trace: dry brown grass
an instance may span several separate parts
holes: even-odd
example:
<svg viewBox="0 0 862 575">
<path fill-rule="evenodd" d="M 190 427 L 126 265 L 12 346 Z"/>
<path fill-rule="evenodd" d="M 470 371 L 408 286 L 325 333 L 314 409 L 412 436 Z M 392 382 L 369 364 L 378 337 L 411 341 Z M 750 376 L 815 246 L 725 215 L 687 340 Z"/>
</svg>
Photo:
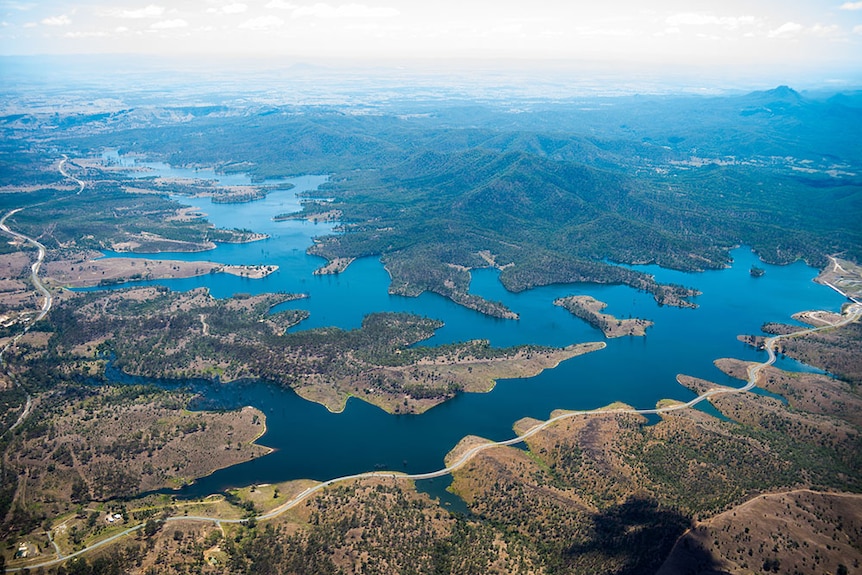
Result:
<svg viewBox="0 0 862 575">
<path fill-rule="evenodd" d="M 23 440 L 21 448 L 7 453 L 7 463 L 26 474 L 26 488 L 18 491 L 21 504 L 71 500 L 72 483 L 82 479 L 91 497 L 105 499 L 166 487 L 178 487 L 221 468 L 262 456 L 269 452 L 268 448 L 253 443 L 265 430 L 265 417 L 259 410 L 247 407 L 237 411 L 220 413 L 186 411 L 178 408 L 186 397 L 164 393 L 148 392 L 131 401 L 119 398 L 120 388 L 100 388 L 85 394 L 85 398 L 63 404 L 51 411 L 44 413 L 51 430 L 50 437 L 39 436 Z M 44 404 L 44 400 L 37 400 L 36 407 Z"/>
<path fill-rule="evenodd" d="M 620 319 L 608 314 L 600 313 L 608 305 L 590 296 L 570 296 L 555 300 L 554 304 L 565 308 L 575 315 L 583 319 L 595 327 L 602 330 L 605 336 L 609 338 L 628 336 L 644 336 L 648 327 L 655 325 L 650 321 L 638 318 L 630 319 Z"/>
<path fill-rule="evenodd" d="M 762 370 L 758 386 L 786 398 L 791 406 L 810 413 L 835 416 L 862 428 L 862 397 L 853 393 L 851 387 L 846 383 L 828 376 L 812 373 L 783 371 L 771 366 Z M 747 377 L 746 370 L 750 363 L 734 359 L 720 359 L 715 362 L 718 368 L 732 376 L 743 380 Z"/>
<path fill-rule="evenodd" d="M 681 538 L 659 574 L 664 575 L 713 573 L 718 570 L 735 575 L 770 572 L 809 575 L 838 572 L 842 564 L 848 573 L 856 572 L 862 560 L 859 543 L 862 538 L 862 496 L 855 494 L 819 493 L 806 490 L 762 495 L 697 525 Z"/>
<path fill-rule="evenodd" d="M 103 282 L 114 282 L 119 283 L 133 279 L 149 280 L 156 279 L 184 278 L 207 274 L 218 270 L 223 266 L 210 262 L 190 262 L 170 260 L 156 260 L 132 258 L 102 258 L 98 252 L 83 252 L 75 257 L 47 262 L 44 266 L 44 274 L 49 282 L 55 285 L 74 287 L 96 286 Z"/>
</svg>

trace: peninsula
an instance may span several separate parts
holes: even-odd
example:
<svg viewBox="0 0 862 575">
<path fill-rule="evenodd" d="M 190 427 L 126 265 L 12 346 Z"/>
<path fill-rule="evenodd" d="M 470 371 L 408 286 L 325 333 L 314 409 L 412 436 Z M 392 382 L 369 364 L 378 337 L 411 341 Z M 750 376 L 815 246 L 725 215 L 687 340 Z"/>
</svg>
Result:
<svg viewBox="0 0 862 575">
<path fill-rule="evenodd" d="M 55 287 L 63 287 L 76 288 L 98 286 L 109 286 L 138 281 L 186 278 L 218 273 L 225 273 L 253 279 L 261 279 L 278 270 L 277 265 L 227 265 L 206 261 L 189 261 L 165 259 L 115 257 L 105 258 L 102 253 L 88 250 L 77 252 L 69 250 L 63 257 L 46 263 L 45 268 L 46 282 Z M 4 261 L 14 259 L 11 254 L 0 255 L 0 267 Z"/>
<path fill-rule="evenodd" d="M 603 332 L 606 337 L 611 338 L 627 336 L 644 336 L 648 327 L 652 326 L 653 322 L 639 318 L 629 319 L 618 319 L 611 315 L 600 312 L 607 307 L 606 303 L 597 300 L 590 296 L 569 296 L 563 298 L 559 298 L 554 301 L 555 305 L 565 308 L 573 314 Z"/>
<path fill-rule="evenodd" d="M 583 343 L 562 348 L 528 345 L 497 349 L 480 340 L 435 347 L 419 347 L 414 345 L 432 336 L 443 323 L 409 314 L 379 313 L 366 317 L 360 329 L 349 331 L 330 328 L 293 332 L 286 331 L 306 318 L 308 313 L 296 308 L 271 314 L 272 307 L 304 297 L 300 294 L 239 295 L 223 300 L 213 299 L 204 288 L 178 294 L 162 288 L 144 287 L 108 292 L 93 292 L 68 295 L 54 320 L 58 332 L 52 343 L 57 352 L 93 365 L 103 365 L 106 352 L 113 355 L 115 364 L 129 374 L 158 378 L 217 377 L 222 382 L 251 377 L 268 380 L 294 389 L 302 397 L 325 405 L 331 411 L 342 411 L 348 397 L 357 397 L 392 413 L 421 413 L 463 392 L 488 392 L 499 377 L 531 377 L 568 359 L 604 348 L 604 343 Z"/>
</svg>

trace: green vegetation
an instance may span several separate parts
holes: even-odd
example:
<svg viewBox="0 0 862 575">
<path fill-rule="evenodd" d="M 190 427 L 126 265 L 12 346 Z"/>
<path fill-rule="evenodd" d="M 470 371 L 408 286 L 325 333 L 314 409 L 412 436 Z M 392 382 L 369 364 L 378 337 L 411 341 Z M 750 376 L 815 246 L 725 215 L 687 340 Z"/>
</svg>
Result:
<svg viewBox="0 0 862 575">
<path fill-rule="evenodd" d="M 31 202 L 40 203 L 10 218 L 9 223 L 24 234 L 42 237 L 41 242 L 49 248 L 111 250 L 151 253 L 164 251 L 189 252 L 207 250 L 213 247 L 212 241 L 231 242 L 247 241 L 256 235 L 247 230 L 233 230 L 215 229 L 205 220 L 178 221 L 171 219 L 179 207 L 177 203 L 159 195 L 127 192 L 116 181 L 96 184 L 91 193 L 42 204 L 39 197 L 15 198 L 19 207 Z M 49 234 L 44 234 L 45 221 L 53 222 Z"/>
<path fill-rule="evenodd" d="M 129 373 L 160 377 L 265 378 L 338 410 L 352 394 L 395 412 L 419 412 L 475 384 L 468 371 L 513 375 L 519 362 L 552 365 L 557 350 L 528 346 L 499 351 L 480 341 L 435 348 L 415 346 L 440 326 L 435 320 L 404 314 L 372 314 L 356 330 L 287 331 L 307 316 L 302 310 L 270 311 L 293 296 L 274 294 L 215 300 L 202 290 L 177 295 L 159 287 L 62 296 L 50 316 L 4 356 L 7 368 L 0 397 L 3 421 L 8 429 L 32 394 L 32 412 L 0 440 L 0 522 L 4 541 L 26 535 L 48 550 L 44 532 L 60 535 L 64 550 L 78 549 L 111 531 L 100 514 L 110 508 L 131 521 L 145 521 L 136 541 L 57 567 L 57 573 L 294 573 L 639 573 L 656 571 L 679 536 L 696 521 L 733 511 L 758 492 L 805 488 L 860 492 L 860 431 L 854 410 L 820 401 L 817 414 L 754 394 L 714 398 L 723 421 L 697 411 L 675 412 L 653 426 L 636 416 L 612 414 L 567 420 L 529 438 L 527 452 L 511 448 L 488 449 L 455 474 L 455 485 L 473 514 L 458 518 L 409 488 L 382 481 L 355 482 L 325 490 L 273 522 L 252 518 L 264 505 L 254 490 L 230 492 L 219 512 L 244 521 L 236 526 L 162 521 L 183 511 L 173 502 L 131 510 L 112 498 L 185 481 L 263 453 L 248 442 L 263 425 L 258 413 L 189 414 L 186 394 L 135 387 L 95 387 L 107 361 Z M 248 230 L 216 230 L 195 216 L 182 218 L 167 194 L 213 194 L 217 203 L 261 198 L 267 188 L 218 190 L 210 184 L 131 180 L 117 172 L 72 166 L 89 183 L 83 195 L 55 172 L 58 151 L 92 157 L 108 146 L 185 166 L 213 166 L 225 172 L 249 172 L 255 180 L 304 173 L 331 173 L 331 182 L 306 200 L 301 216 L 342 221 L 338 233 L 317 239 L 308 252 L 333 260 L 380 256 L 392 277 L 391 292 L 410 295 L 431 291 L 492 316 L 513 317 L 504 305 L 469 294 L 470 270 L 495 265 L 506 288 L 514 292 L 562 281 L 623 284 L 651 293 L 661 304 L 691 306 L 695 291 L 663 283 L 627 264 L 653 263 L 681 270 L 715 269 L 727 265 L 729 247 L 748 243 L 768 262 L 825 264 L 830 253 L 858 263 L 862 257 L 859 94 L 821 101 L 781 88 L 733 98 L 634 98 L 600 100 L 593 111 L 575 101 L 525 103 L 516 114 L 509 103 L 390 103 L 367 115 L 322 106 L 247 108 L 156 108 L 167 113 L 142 120 L 129 110 L 112 114 L 15 115 L 0 122 L 0 185 L 19 186 L 0 196 L 0 209 L 27 208 L 10 219 L 10 225 L 45 244 L 56 259 L 67 249 L 122 249 L 139 252 L 204 250 L 214 241 L 251 241 L 260 237 Z M 781 351 L 820 365 L 854 384 L 834 397 L 859 401 L 859 325 L 783 342 Z M 790 564 L 759 548 L 754 570 L 777 571 Z M 787 396 L 812 403 L 811 388 L 795 389 L 792 377 L 782 378 Z M 718 569 L 718 540 L 697 562 Z M 736 554 L 756 551 L 740 538 Z M 232 435 L 241 422 L 248 436 Z"/>
<path fill-rule="evenodd" d="M 255 158 L 244 166 L 257 178 L 304 173 L 335 173 L 329 184 L 318 193 L 333 201 L 304 203 L 304 215 L 340 212 L 346 233 L 322 238 L 309 250 L 328 259 L 381 256 L 392 276 L 392 291 L 409 295 L 430 290 L 487 313 L 505 317 L 508 309 L 467 295 L 470 268 L 490 265 L 477 252 L 488 251 L 502 267 L 501 280 L 513 292 L 557 282 L 621 283 L 652 292 L 660 303 L 685 305 L 692 292 L 673 286 L 660 286 L 648 275 L 610 263 L 653 263 L 688 271 L 726 266 L 731 246 L 748 243 L 769 263 L 787 263 L 802 258 L 817 266 L 825 264 L 825 254 L 843 252 L 853 261 L 861 258 L 859 160 L 854 151 L 859 130 L 858 95 L 829 100 L 808 99 L 784 87 L 734 98 L 626 98 L 598 100 L 602 113 L 583 109 L 583 103 L 546 103 L 515 115 L 504 105 L 471 106 L 469 127 L 463 127 L 465 110 L 457 104 L 438 103 L 432 113 L 406 118 L 410 104 L 393 104 L 378 115 L 357 116 L 317 109 L 298 115 L 267 112 L 246 117 L 197 117 L 189 123 L 138 129 L 69 140 L 79 147 L 120 146 L 127 150 L 156 156 L 176 165 L 231 165 L 239 158 Z"/>
<path fill-rule="evenodd" d="M 227 547 L 237 573 L 288 573 L 310 568 L 314 573 L 339 573 L 349 561 L 352 571 L 375 573 L 464 573 L 470 574 L 527 572 L 516 568 L 510 571 L 501 569 L 506 545 L 494 546 L 496 533 L 481 524 L 454 518 L 428 500 L 409 493 L 396 486 L 379 483 L 346 485 L 328 490 L 310 505 L 307 530 L 290 536 L 283 530 L 268 526 L 243 532 L 235 544 Z M 336 562 L 332 557 L 345 557 Z"/>
<path fill-rule="evenodd" d="M 358 330 L 323 328 L 290 332 L 286 331 L 309 315 L 304 310 L 287 310 L 269 313 L 274 306 L 301 297 L 287 294 L 240 295 L 224 300 L 212 299 L 204 289 L 178 294 L 163 288 L 139 288 L 110 292 L 80 293 L 58 305 L 45 327 L 54 334 L 48 342 L 48 362 L 72 373 L 92 371 L 93 362 L 101 364 L 109 356 L 116 367 L 130 374 L 173 379 L 216 376 L 223 382 L 247 377 L 263 379 L 295 389 L 301 396 L 322 403 L 332 410 L 340 410 L 351 394 L 393 412 L 420 412 L 453 397 L 460 390 L 486 391 L 496 378 L 508 374 L 528 375 L 582 352 L 528 345 L 502 349 L 491 347 L 486 340 L 434 347 L 410 347 L 432 335 L 442 322 L 408 314 L 380 313 L 367 316 Z M 483 379 L 482 374 L 490 362 L 498 370 Z"/>
</svg>

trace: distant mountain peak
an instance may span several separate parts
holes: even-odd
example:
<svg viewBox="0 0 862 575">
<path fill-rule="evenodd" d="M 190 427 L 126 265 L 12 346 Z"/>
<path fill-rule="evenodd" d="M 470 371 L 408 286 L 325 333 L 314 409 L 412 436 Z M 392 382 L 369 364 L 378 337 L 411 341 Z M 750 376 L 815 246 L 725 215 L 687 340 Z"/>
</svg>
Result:
<svg viewBox="0 0 862 575">
<path fill-rule="evenodd" d="M 802 97 L 798 92 L 786 85 L 781 85 L 765 93 L 780 98 L 790 98 L 799 99 Z"/>
<path fill-rule="evenodd" d="M 744 108 L 740 113 L 744 116 L 760 115 L 764 114 L 768 116 L 791 113 L 804 105 L 805 99 L 798 92 L 786 85 L 781 85 L 769 90 L 752 92 L 742 97 L 741 102 Z"/>
<path fill-rule="evenodd" d="M 795 90 L 786 85 L 781 85 L 770 90 L 753 92 L 748 96 L 765 101 L 777 101 L 789 103 L 798 103 L 803 99 L 802 95 Z"/>
</svg>

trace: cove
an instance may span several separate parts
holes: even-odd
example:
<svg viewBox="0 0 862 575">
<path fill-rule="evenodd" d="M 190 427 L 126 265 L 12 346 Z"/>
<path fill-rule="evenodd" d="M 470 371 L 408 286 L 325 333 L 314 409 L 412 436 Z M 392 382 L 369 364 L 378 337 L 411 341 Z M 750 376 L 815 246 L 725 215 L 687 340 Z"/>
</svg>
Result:
<svg viewBox="0 0 862 575">
<path fill-rule="evenodd" d="M 465 435 L 474 434 L 494 440 L 510 439 L 514 422 L 523 417 L 546 419 L 554 409 L 590 409 L 619 400 L 639 408 L 651 407 L 662 397 L 686 401 L 695 395 L 675 382 L 680 373 L 734 386 L 742 385 L 714 368 L 713 361 L 724 356 L 759 361 L 766 355 L 735 340 L 738 334 L 758 334 L 764 321 L 793 322 L 790 314 L 807 309 L 839 310 L 844 298 L 812 281 L 818 272 L 801 262 L 786 266 L 767 265 L 744 246 L 732 251 L 732 267 L 700 273 L 685 273 L 647 265 L 634 268 L 654 274 L 659 281 L 679 283 L 701 290 L 696 310 L 657 305 L 651 296 L 625 286 L 582 284 L 551 285 L 511 294 L 499 283 L 497 270 L 474 270 L 470 292 L 503 302 L 520 315 L 520 321 L 494 319 L 464 308 L 432 293 L 410 298 L 387 294 L 389 276 L 377 258 L 358 259 L 342 275 L 316 277 L 312 272 L 326 262 L 304 252 L 314 237 L 333 233 L 334 226 L 300 221 L 272 222 L 272 215 L 301 209 L 296 193 L 311 192 L 326 181 L 326 176 L 307 176 L 291 179 L 296 188 L 271 192 L 265 199 L 245 204 L 214 204 L 206 198 L 174 198 L 183 203 L 197 206 L 219 227 L 242 227 L 269 234 L 268 240 L 244 244 L 223 244 L 205 253 L 158 255 L 159 259 L 204 260 L 235 264 L 277 264 L 279 270 L 261 281 L 220 274 L 177 280 L 137 282 L 133 285 L 161 284 L 177 291 L 205 287 L 216 297 L 227 297 L 235 293 L 300 292 L 310 296 L 281 306 L 308 310 L 311 316 L 293 329 L 333 326 L 354 330 L 369 312 L 406 311 L 442 320 L 446 325 L 422 346 L 485 338 L 495 346 L 534 344 L 561 346 L 604 339 L 602 333 L 553 303 L 557 297 L 577 294 L 590 295 L 608 304 L 607 312 L 620 318 L 641 317 L 655 322 L 644 337 L 607 340 L 607 349 L 570 360 L 533 378 L 501 380 L 490 394 L 462 394 L 422 415 L 390 415 L 362 401 L 350 399 L 343 413 L 329 413 L 324 407 L 301 399 L 290 390 L 257 380 L 228 383 L 150 381 L 159 385 L 186 385 L 198 394 L 191 407 L 197 409 L 230 409 L 251 404 L 267 416 L 267 433 L 258 441 L 276 450 L 270 455 L 216 472 L 172 494 L 184 497 L 202 496 L 235 486 L 302 478 L 321 480 L 376 469 L 421 473 L 441 468 L 445 454 Z M 748 270 L 755 263 L 767 271 L 761 278 L 752 278 Z M 777 365 L 785 369 L 802 368 L 788 359 Z M 193 177 L 220 178 L 220 174 L 195 172 Z M 126 375 L 110 373 L 115 382 L 131 381 Z"/>
</svg>

